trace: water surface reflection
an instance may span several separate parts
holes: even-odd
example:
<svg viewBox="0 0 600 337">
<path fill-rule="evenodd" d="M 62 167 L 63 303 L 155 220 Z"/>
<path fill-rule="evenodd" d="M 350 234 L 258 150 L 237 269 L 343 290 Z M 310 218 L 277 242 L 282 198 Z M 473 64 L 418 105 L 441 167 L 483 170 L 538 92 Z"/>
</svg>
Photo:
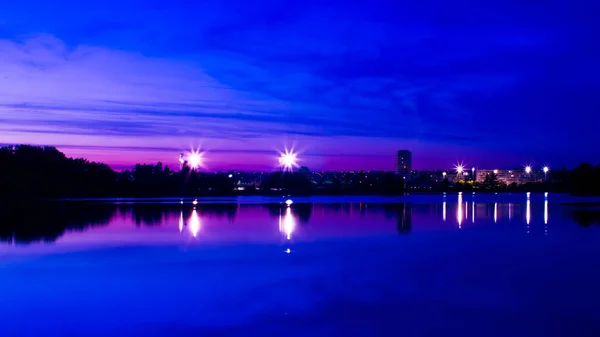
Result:
<svg viewBox="0 0 600 337">
<path fill-rule="evenodd" d="M 595 267 L 600 256 L 600 207 L 565 206 L 555 202 L 552 195 L 526 194 L 496 196 L 481 194 L 428 195 L 425 203 L 418 198 L 406 198 L 392 202 L 345 202 L 340 198 L 327 202 L 261 203 L 190 200 L 174 200 L 168 203 L 120 203 L 66 202 L 0 206 L 0 314 L 4 336 L 231 336 L 258 335 L 364 336 L 439 335 L 440 330 L 452 336 L 597 336 L 599 331 L 600 274 Z"/>
<path fill-rule="evenodd" d="M 139 239 L 148 238 L 149 227 L 157 227 L 154 232 L 163 234 L 187 232 L 193 238 L 213 241 L 226 240 L 260 240 L 275 240 L 270 222 L 288 240 L 292 240 L 296 232 L 304 239 L 322 236 L 341 236 L 357 233 L 390 234 L 395 230 L 398 235 L 424 231 L 462 229 L 482 226 L 523 223 L 526 235 L 536 231 L 548 235 L 551 215 L 555 213 L 555 219 L 571 219 L 582 227 L 588 227 L 598 223 L 598 212 L 592 208 L 577 208 L 551 204 L 548 195 L 538 198 L 527 194 L 520 202 L 479 202 L 475 195 L 442 195 L 439 204 L 405 203 L 370 204 L 364 203 L 295 203 L 290 206 L 279 204 L 192 203 L 176 204 L 126 203 L 57 202 L 37 203 L 33 205 L 13 205 L 4 208 L 0 214 L 0 241 L 14 245 L 41 242 L 53 242 L 64 236 L 70 236 L 74 241 L 85 232 L 99 233 L 110 232 L 130 236 L 134 242 L 136 234 L 135 228 L 145 229 Z M 454 214 L 453 221 L 448 219 L 448 213 Z M 466 227 L 464 222 L 471 218 Z M 538 225 L 544 225 L 539 231 Z"/>
</svg>

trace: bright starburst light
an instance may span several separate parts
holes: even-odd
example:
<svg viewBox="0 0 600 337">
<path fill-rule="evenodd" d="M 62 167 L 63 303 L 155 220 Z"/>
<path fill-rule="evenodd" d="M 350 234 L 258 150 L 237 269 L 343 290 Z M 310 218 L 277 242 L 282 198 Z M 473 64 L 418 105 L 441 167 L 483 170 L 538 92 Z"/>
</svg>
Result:
<svg viewBox="0 0 600 337">
<path fill-rule="evenodd" d="M 547 166 L 543 167 L 543 171 L 544 173 L 548 173 L 549 172 L 549 168 L 550 167 Z"/>
<path fill-rule="evenodd" d="M 286 170 L 290 170 L 295 166 L 297 166 L 297 154 L 292 151 L 288 151 L 286 148 L 285 153 L 281 153 L 279 160 L 280 165 Z"/>
<path fill-rule="evenodd" d="M 193 150 L 188 154 L 188 160 L 192 169 L 197 169 L 201 166 L 202 162 L 202 154 L 199 149 L 195 150 L 191 149 Z"/>
<path fill-rule="evenodd" d="M 529 174 L 532 172 L 532 167 L 528 165 L 528 166 L 525 167 L 525 171 L 528 175 Z"/>
<path fill-rule="evenodd" d="M 462 174 L 464 170 L 464 165 L 462 164 L 457 164 L 456 166 L 455 164 L 455 169 L 458 174 Z"/>
</svg>

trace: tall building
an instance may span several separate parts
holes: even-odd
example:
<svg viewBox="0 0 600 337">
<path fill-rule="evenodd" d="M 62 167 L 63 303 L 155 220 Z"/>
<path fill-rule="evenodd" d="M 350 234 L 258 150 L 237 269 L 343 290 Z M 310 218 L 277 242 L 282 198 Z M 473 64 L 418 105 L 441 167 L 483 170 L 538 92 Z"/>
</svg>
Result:
<svg viewBox="0 0 600 337">
<path fill-rule="evenodd" d="M 409 179 L 411 174 L 412 166 L 412 153 L 407 150 L 401 150 L 396 152 L 396 169 L 397 173 L 404 177 L 405 179 Z"/>
</svg>

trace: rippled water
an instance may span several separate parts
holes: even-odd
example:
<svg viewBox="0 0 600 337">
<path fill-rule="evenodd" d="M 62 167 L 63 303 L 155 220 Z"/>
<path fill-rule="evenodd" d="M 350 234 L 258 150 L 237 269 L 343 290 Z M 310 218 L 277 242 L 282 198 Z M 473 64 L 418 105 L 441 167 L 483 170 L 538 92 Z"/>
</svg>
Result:
<svg viewBox="0 0 600 337">
<path fill-rule="evenodd" d="M 369 197 L 296 199 L 287 207 L 285 199 L 253 198 L 205 200 L 88 201 L 10 205 L 0 216 L 0 322 L 3 336 L 231 336 L 307 336 L 438 336 L 442 334 L 471 336 L 600 336 L 600 206 L 565 205 L 579 200 L 560 195 L 460 195 L 442 194 L 396 198 Z"/>
</svg>

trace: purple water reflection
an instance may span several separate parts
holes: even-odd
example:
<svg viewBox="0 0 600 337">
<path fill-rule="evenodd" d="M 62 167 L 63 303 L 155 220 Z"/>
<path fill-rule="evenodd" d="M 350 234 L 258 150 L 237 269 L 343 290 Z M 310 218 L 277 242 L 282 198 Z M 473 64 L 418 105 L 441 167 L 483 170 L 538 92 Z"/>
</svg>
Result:
<svg viewBox="0 0 600 337">
<path fill-rule="evenodd" d="M 190 336 L 207 335 L 230 336 L 366 336 L 433 335 L 488 336 L 595 336 L 599 332 L 600 274 L 595 266 L 600 256 L 600 211 L 595 207 L 565 206 L 551 197 L 524 194 L 515 196 L 469 195 L 429 196 L 429 203 L 417 198 L 403 198 L 389 202 L 343 202 L 303 203 L 296 200 L 289 208 L 284 203 L 204 202 L 124 203 L 73 202 L 16 206 L 3 213 L 0 248 L 0 314 L 3 332 L 8 336 Z"/>
<path fill-rule="evenodd" d="M 480 226 L 505 225 L 504 231 L 548 234 L 548 226 L 552 219 L 565 219 L 568 210 L 544 195 L 519 195 L 508 198 L 503 195 L 466 195 L 458 194 L 394 199 L 386 198 L 373 199 L 369 202 L 355 202 L 341 203 L 337 197 L 322 203 L 306 203 L 301 199 L 288 207 L 285 203 L 274 203 L 270 198 L 267 203 L 250 204 L 247 199 L 236 200 L 232 199 L 212 200 L 217 202 L 175 199 L 115 202 L 87 201 L 72 201 L 35 206 L 38 216 L 30 219 L 31 213 L 28 206 L 9 217 L 7 223 L 17 223 L 11 228 L 3 228 L 0 254 L 53 252 L 92 249 L 98 247 L 141 245 L 173 245 L 178 246 L 250 243 L 264 243 L 289 244 L 335 238 L 396 235 L 416 232 L 465 230 Z M 254 202 L 262 199 L 248 198 Z M 28 229 L 34 223 L 35 229 Z M 562 201 L 563 195 L 556 198 Z M 425 203 L 434 200 L 438 203 Z"/>
</svg>

